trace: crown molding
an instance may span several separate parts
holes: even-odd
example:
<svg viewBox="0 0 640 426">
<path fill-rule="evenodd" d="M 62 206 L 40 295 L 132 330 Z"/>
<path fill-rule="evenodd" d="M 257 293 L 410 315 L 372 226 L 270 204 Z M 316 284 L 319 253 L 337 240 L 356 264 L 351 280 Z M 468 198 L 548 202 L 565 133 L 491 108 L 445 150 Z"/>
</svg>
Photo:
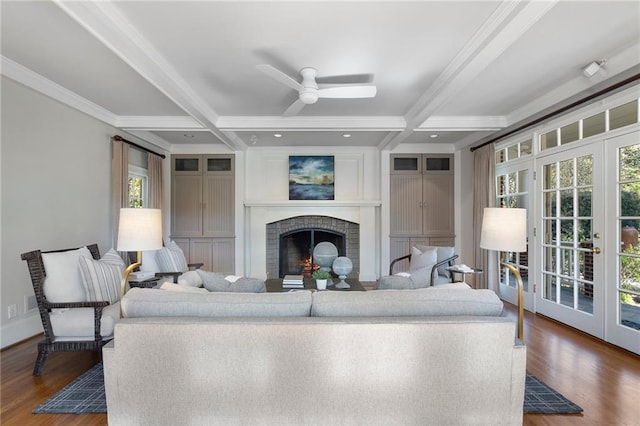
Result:
<svg viewBox="0 0 640 426">
<path fill-rule="evenodd" d="M 117 116 L 104 108 L 84 98 L 56 83 L 38 74 L 10 59 L 0 55 L 1 61 L 1 65 L 0 70 L 1 74 L 13 80 L 68 106 L 110 125 L 117 127 Z"/>
<path fill-rule="evenodd" d="M 418 127 L 413 129 L 416 131 L 476 131 L 499 130 L 507 126 L 507 119 L 503 116 L 431 116 Z"/>
<path fill-rule="evenodd" d="M 343 117 L 330 116 L 310 117 L 252 116 L 224 116 L 219 118 L 216 124 L 219 129 L 227 131 L 256 131 L 276 129 L 282 131 L 308 131 L 339 130 L 362 131 L 399 131 L 405 129 L 407 123 L 402 116 L 377 116 Z"/>
</svg>

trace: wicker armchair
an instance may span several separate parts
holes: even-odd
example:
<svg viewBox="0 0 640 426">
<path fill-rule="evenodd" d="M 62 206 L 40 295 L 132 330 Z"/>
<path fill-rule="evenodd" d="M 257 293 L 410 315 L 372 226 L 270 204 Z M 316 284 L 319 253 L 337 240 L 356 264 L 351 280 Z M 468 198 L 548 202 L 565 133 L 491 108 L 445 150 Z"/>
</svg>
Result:
<svg viewBox="0 0 640 426">
<path fill-rule="evenodd" d="M 59 351 L 100 351 L 103 345 L 112 339 L 112 334 L 106 338 L 101 334 L 103 309 L 111 305 L 110 315 L 116 315 L 115 308 L 119 319 L 119 301 L 115 306 L 106 301 L 49 302 L 45 294 L 45 279 L 47 275 L 42 255 L 44 253 L 59 253 L 70 252 L 77 249 L 67 249 L 44 252 L 37 250 L 21 254 L 21 260 L 26 260 L 32 282 L 44 331 L 44 340 L 38 343 L 38 353 L 33 372 L 33 376 L 39 376 L 42 372 L 49 353 Z M 90 320 L 93 316 L 93 324 L 85 324 L 82 330 L 93 329 L 92 335 L 80 336 L 56 336 L 54 332 L 56 324 L 52 324 L 51 314 L 56 311 L 73 313 L 68 316 L 75 321 Z M 94 259 L 100 258 L 97 244 L 93 244 L 86 247 Z M 93 309 L 93 315 L 89 315 L 87 308 Z M 83 310 L 78 310 L 78 308 L 86 308 Z M 73 326 L 81 326 L 80 323 Z"/>
</svg>

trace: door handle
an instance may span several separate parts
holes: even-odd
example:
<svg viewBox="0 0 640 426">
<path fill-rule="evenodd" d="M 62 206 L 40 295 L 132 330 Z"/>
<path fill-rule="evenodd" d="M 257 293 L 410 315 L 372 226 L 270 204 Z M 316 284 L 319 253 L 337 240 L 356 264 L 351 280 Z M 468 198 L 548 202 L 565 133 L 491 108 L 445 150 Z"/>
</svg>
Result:
<svg viewBox="0 0 640 426">
<path fill-rule="evenodd" d="M 598 247 L 593 247 L 591 250 L 592 253 L 599 254 L 601 253 L 601 249 Z"/>
</svg>

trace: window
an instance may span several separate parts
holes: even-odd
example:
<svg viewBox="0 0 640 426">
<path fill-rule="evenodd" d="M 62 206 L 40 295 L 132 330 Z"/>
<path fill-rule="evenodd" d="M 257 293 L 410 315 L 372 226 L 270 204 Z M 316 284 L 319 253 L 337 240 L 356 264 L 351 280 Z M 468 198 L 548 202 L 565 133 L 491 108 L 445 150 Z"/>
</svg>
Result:
<svg viewBox="0 0 640 426">
<path fill-rule="evenodd" d="M 129 208 L 140 208 L 147 207 L 148 203 L 148 179 L 147 170 L 137 166 L 129 165 L 128 182 L 128 188 Z"/>
</svg>

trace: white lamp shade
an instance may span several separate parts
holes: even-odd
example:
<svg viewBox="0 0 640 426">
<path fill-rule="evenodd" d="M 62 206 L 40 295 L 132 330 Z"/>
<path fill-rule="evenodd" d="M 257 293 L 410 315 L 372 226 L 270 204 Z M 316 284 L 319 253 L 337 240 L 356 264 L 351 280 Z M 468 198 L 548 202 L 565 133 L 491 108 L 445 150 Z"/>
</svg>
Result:
<svg viewBox="0 0 640 426">
<path fill-rule="evenodd" d="M 480 247 L 485 249 L 498 251 L 513 252 L 522 252 L 526 251 L 527 240 L 526 237 L 527 232 L 526 209 L 518 208 L 485 208 L 483 216 L 481 235 Z"/>
<path fill-rule="evenodd" d="M 117 251 L 136 251 L 157 250 L 163 248 L 162 237 L 162 230 L 161 209 L 135 208 L 121 208 L 120 213 L 117 246 Z"/>
</svg>

